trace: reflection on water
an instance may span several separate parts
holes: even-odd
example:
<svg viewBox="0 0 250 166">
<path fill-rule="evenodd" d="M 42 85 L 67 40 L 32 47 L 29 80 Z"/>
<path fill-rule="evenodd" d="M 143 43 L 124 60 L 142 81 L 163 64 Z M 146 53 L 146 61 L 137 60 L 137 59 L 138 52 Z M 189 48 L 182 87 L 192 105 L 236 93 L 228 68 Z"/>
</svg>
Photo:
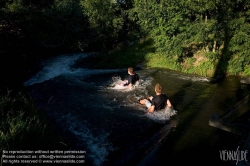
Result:
<svg viewBox="0 0 250 166">
<path fill-rule="evenodd" d="M 198 158 L 207 159 L 212 163 L 219 162 L 219 153 L 218 148 L 230 149 L 235 147 L 239 138 L 232 134 L 209 126 L 208 122 L 213 113 L 221 114 L 225 112 L 243 97 L 247 92 L 247 88 L 240 84 L 237 77 L 228 77 L 225 81 L 215 84 L 210 84 L 208 78 L 182 74 L 174 71 L 163 69 L 142 69 L 135 71 L 140 75 L 142 82 L 136 88 L 126 91 L 112 88 L 119 80 L 127 77 L 127 69 L 107 70 L 100 70 L 77 68 L 72 67 L 75 61 L 86 56 L 85 54 L 78 54 L 74 55 L 66 55 L 44 62 L 44 68 L 35 76 L 25 83 L 34 101 L 38 107 L 45 111 L 58 129 L 65 133 L 65 139 L 72 142 L 68 144 L 69 148 L 86 150 L 87 164 L 92 165 L 122 165 L 129 164 L 135 165 L 152 150 L 157 146 L 158 151 L 146 160 L 149 163 L 154 161 L 159 166 L 161 162 L 170 163 L 178 163 L 182 159 L 187 161 L 187 163 L 195 163 Z M 146 108 L 138 103 L 139 98 L 154 95 L 154 85 L 159 82 L 163 87 L 163 92 L 168 95 L 178 114 L 170 117 L 165 114 L 151 115 L 146 113 Z M 159 148 L 161 144 L 163 148 Z"/>
</svg>

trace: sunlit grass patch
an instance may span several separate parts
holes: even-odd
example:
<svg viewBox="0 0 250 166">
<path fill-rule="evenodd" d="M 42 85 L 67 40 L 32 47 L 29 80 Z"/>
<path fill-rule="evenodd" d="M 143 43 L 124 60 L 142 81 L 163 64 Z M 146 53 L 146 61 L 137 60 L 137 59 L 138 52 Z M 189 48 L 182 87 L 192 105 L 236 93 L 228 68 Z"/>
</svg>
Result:
<svg viewBox="0 0 250 166">
<path fill-rule="evenodd" d="M 153 41 L 149 39 L 145 39 L 139 43 L 124 47 L 117 49 L 116 49 L 108 54 L 106 55 L 97 55 L 92 58 L 92 62 L 94 63 L 94 68 L 126 68 L 130 66 L 136 66 L 145 62 L 145 58 L 148 53 L 156 52 L 155 51 L 155 49 L 153 45 Z"/>
<path fill-rule="evenodd" d="M 243 74 L 246 76 L 250 76 L 250 65 L 246 65 L 248 66 L 245 66 L 245 69 Z"/>
<path fill-rule="evenodd" d="M 145 63 L 147 67 L 153 67 L 166 68 L 174 70 L 180 70 L 180 67 L 175 57 L 171 58 L 166 55 L 158 53 L 148 53 L 145 58 Z"/>
<path fill-rule="evenodd" d="M 217 62 L 215 57 L 214 59 L 214 54 L 206 54 L 200 51 L 196 52 L 198 53 L 191 57 L 183 57 L 182 61 L 178 55 L 169 55 L 162 52 L 156 52 L 154 45 L 153 39 L 146 39 L 138 43 L 134 43 L 129 46 L 120 47 L 114 50 L 107 54 L 97 54 L 89 58 L 90 61 L 86 61 L 85 66 L 87 62 L 94 65 L 91 66 L 94 68 L 126 68 L 130 66 L 137 66 L 147 68 L 164 68 L 179 71 L 185 73 L 192 74 L 196 74 L 202 76 L 206 76 L 211 77 L 215 74 Z"/>
</svg>

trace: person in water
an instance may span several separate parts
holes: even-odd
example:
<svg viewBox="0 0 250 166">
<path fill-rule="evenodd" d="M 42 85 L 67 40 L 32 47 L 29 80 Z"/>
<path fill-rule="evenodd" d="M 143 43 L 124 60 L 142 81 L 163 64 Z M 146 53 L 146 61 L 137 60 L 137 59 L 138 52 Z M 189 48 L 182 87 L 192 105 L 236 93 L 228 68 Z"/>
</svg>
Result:
<svg viewBox="0 0 250 166">
<path fill-rule="evenodd" d="M 138 74 L 134 72 L 134 68 L 132 67 L 128 67 L 128 73 L 129 75 L 127 80 L 124 80 L 122 84 L 119 84 L 115 86 L 117 87 L 132 88 L 132 86 L 136 84 L 136 82 L 140 81 L 140 78 Z"/>
<path fill-rule="evenodd" d="M 148 109 L 148 113 L 153 113 L 154 111 L 158 111 L 165 108 L 165 107 L 169 107 L 170 109 L 172 106 L 172 105 L 168 97 L 164 94 L 162 94 L 162 89 L 163 89 L 161 85 L 157 83 L 155 86 L 155 91 L 156 95 L 154 96 L 155 97 L 151 96 L 146 99 L 141 99 L 139 100 L 140 104 L 145 105 Z"/>
</svg>

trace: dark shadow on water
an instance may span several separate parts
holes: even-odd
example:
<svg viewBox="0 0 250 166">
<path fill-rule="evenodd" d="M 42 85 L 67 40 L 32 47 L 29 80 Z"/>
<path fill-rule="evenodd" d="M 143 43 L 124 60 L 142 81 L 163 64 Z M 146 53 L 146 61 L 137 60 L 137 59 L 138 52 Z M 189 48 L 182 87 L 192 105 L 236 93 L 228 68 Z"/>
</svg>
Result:
<svg viewBox="0 0 250 166">
<path fill-rule="evenodd" d="M 177 111 L 182 111 L 183 108 L 178 105 L 180 103 L 184 100 L 185 94 L 186 93 L 187 93 L 185 89 L 191 86 L 192 84 L 192 82 L 187 82 L 189 83 L 184 84 L 177 93 L 176 93 L 172 96 L 171 97 L 171 102 L 174 107 Z"/>
<path fill-rule="evenodd" d="M 212 78 L 211 83 L 215 83 L 220 81 L 224 79 L 227 74 L 228 67 L 228 63 L 231 58 L 232 58 L 232 54 L 229 50 L 229 43 L 232 37 L 232 35 L 231 37 L 232 32 L 230 32 L 230 28 L 228 22 L 229 17 L 228 17 L 230 14 L 230 12 L 227 7 L 229 6 L 231 6 L 225 3 L 225 6 L 220 6 L 221 10 L 224 14 L 217 18 L 218 20 L 218 22 L 220 22 L 224 24 L 224 25 L 222 28 L 219 24 L 216 28 L 218 30 L 222 30 L 224 33 L 222 41 L 223 42 L 220 47 L 222 46 L 223 47 L 216 51 L 219 51 L 219 61 L 216 67 L 214 74 Z"/>
<path fill-rule="evenodd" d="M 189 93 L 188 88 L 192 88 L 192 83 L 187 83 L 182 86 L 178 92 L 171 96 L 171 100 L 175 107 L 178 112 L 174 118 L 176 118 L 178 122 L 177 127 L 168 135 L 167 139 L 163 142 L 148 157 L 141 160 L 142 165 L 138 166 L 151 165 L 163 166 L 166 165 L 183 165 L 184 162 L 186 166 L 187 165 L 202 165 L 206 164 L 211 165 L 221 165 L 226 166 L 230 165 L 233 161 L 223 161 L 220 157 L 220 150 L 236 150 L 240 140 L 241 140 L 241 136 L 236 135 L 222 130 L 211 127 L 208 123 L 210 115 L 214 110 L 206 109 L 206 105 L 216 91 L 218 87 L 216 85 L 210 84 L 205 85 L 197 95 L 194 95 L 194 97 L 190 102 L 180 106 L 180 105 L 185 98 L 185 94 Z"/>
</svg>

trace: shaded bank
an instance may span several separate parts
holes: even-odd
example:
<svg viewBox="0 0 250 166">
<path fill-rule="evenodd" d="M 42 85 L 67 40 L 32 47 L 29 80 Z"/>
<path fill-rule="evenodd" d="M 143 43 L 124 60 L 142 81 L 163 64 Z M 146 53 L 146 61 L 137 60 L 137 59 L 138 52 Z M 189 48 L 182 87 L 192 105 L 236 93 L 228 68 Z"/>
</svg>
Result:
<svg viewBox="0 0 250 166">
<path fill-rule="evenodd" d="M 48 121 L 47 116 L 32 103 L 32 99 L 30 99 L 28 94 L 22 93 L 17 94 L 10 92 L 6 95 L 2 95 L 0 98 L 0 134 L 0 151 L 2 155 L 4 149 L 5 151 L 14 150 L 52 150 L 56 149 L 65 150 L 67 149 L 63 143 L 65 140 L 61 138 L 56 130 L 52 125 L 50 121 Z M 3 160 L 7 160 L 10 158 L 5 158 L 1 155 L 1 165 Z M 12 165 L 9 161 L 5 165 Z"/>
</svg>

